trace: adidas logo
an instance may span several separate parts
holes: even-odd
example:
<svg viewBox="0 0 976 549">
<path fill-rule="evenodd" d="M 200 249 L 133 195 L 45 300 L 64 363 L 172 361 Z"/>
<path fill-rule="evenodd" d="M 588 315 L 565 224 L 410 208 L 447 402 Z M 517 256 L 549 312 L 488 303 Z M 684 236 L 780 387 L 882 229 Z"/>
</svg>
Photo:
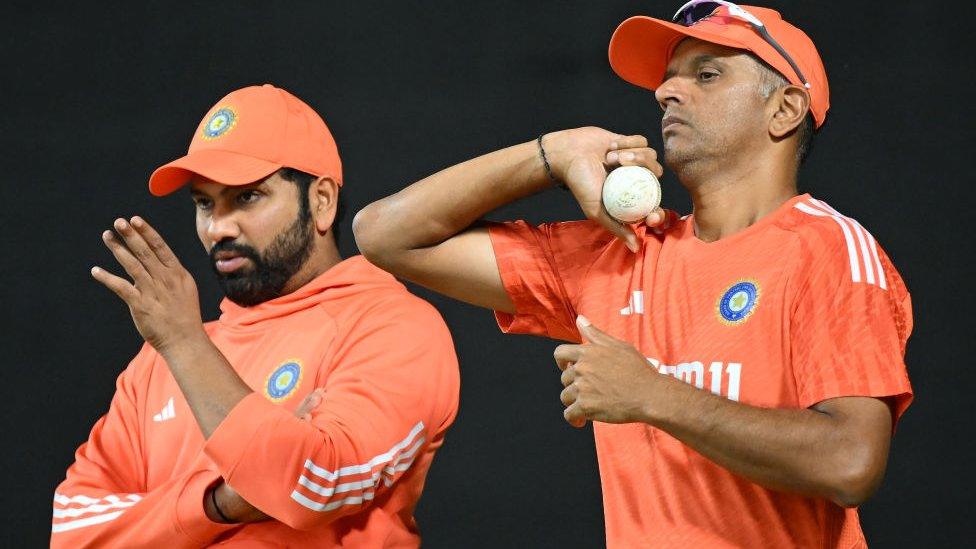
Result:
<svg viewBox="0 0 976 549">
<path fill-rule="evenodd" d="M 175 416 L 174 400 L 171 396 L 167 403 L 163 408 L 160 413 L 155 414 L 153 417 L 153 421 L 158 422 L 162 422 L 174 418 Z"/>
<path fill-rule="evenodd" d="M 635 314 L 644 314 L 644 298 L 642 290 L 637 290 L 632 292 L 628 306 L 621 309 L 620 314 L 624 316 Z"/>
</svg>

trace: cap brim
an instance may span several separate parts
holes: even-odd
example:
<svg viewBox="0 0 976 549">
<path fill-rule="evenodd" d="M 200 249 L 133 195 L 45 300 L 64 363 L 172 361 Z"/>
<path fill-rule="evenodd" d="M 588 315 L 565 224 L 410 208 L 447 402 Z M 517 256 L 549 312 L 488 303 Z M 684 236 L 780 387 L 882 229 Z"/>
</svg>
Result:
<svg viewBox="0 0 976 549">
<path fill-rule="evenodd" d="M 218 183 L 234 186 L 245 185 L 263 179 L 283 166 L 264 160 L 232 152 L 217 150 L 198 150 L 158 168 L 154 171 L 149 180 L 149 190 L 153 195 L 163 196 L 173 192 L 189 182 L 196 174 Z"/>
<path fill-rule="evenodd" d="M 662 83 L 667 64 L 675 48 L 683 38 L 692 37 L 708 42 L 741 49 L 749 49 L 745 45 L 728 36 L 707 32 L 694 28 L 645 16 L 634 16 L 621 23 L 615 31 L 611 39 L 609 49 L 609 58 L 612 69 L 625 81 L 653 91 Z"/>
</svg>

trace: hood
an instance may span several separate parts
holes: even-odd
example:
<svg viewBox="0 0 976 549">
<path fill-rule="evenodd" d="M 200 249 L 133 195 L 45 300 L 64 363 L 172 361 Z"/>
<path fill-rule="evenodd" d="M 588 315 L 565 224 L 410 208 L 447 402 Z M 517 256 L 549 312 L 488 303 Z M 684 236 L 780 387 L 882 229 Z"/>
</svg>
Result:
<svg viewBox="0 0 976 549">
<path fill-rule="evenodd" d="M 388 288 L 404 288 L 401 284 L 390 274 L 372 265 L 361 254 L 347 259 L 337 264 L 294 292 L 251 307 L 242 307 L 225 298 L 220 305 L 222 313 L 219 319 L 219 323 L 236 326 L 247 326 L 292 314 L 299 311 L 314 307 L 327 300 L 337 299 L 383 287 Z"/>
</svg>

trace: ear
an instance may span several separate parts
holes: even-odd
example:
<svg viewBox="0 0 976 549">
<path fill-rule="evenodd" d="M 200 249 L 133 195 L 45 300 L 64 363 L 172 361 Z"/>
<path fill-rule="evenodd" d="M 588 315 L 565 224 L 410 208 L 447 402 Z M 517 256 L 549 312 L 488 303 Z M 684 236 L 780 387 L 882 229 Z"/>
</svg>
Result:
<svg viewBox="0 0 976 549">
<path fill-rule="evenodd" d="M 323 235 L 330 230 L 335 219 L 337 211 L 339 187 L 335 180 L 327 176 L 323 176 L 311 183 L 308 190 L 308 201 L 312 217 L 318 232 Z"/>
<path fill-rule="evenodd" d="M 808 92 L 800 86 L 791 85 L 780 88 L 771 98 L 774 102 L 775 110 L 769 124 L 769 131 L 771 136 L 778 139 L 787 135 L 800 125 L 809 109 L 810 105 L 810 98 Z"/>
</svg>

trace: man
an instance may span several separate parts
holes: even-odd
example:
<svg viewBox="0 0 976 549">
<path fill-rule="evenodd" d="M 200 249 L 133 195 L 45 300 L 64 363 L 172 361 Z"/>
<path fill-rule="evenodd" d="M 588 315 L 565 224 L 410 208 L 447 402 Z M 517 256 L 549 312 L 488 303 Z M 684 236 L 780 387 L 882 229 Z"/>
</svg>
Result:
<svg viewBox="0 0 976 549">
<path fill-rule="evenodd" d="M 494 309 L 502 331 L 543 335 L 573 342 L 556 348 L 566 420 L 577 427 L 593 420 L 603 491 L 609 547 L 864 547 L 856 507 L 875 491 L 883 476 L 893 426 L 912 398 L 902 356 L 912 322 L 908 293 L 890 261 L 867 231 L 823 202 L 797 192 L 797 172 L 813 128 L 823 124 L 828 107 L 827 79 L 812 41 L 772 10 L 712 2 L 691 2 L 670 22 L 636 16 L 619 25 L 610 44 L 610 63 L 620 77 L 654 91 L 661 108 L 664 161 L 691 195 L 695 212 L 680 221 L 658 209 L 634 227 L 615 223 L 601 206 L 601 187 L 608 170 L 621 165 L 643 165 L 661 177 L 663 170 L 645 138 L 589 128 L 557 132 L 450 167 L 362 210 L 353 223 L 358 244 L 369 260 L 394 273 L 461 300 Z M 531 226 L 523 222 L 472 225 L 493 209 L 551 186 L 555 180 L 568 186 L 589 220 Z"/>
<path fill-rule="evenodd" d="M 253 547 L 417 547 L 419 538 L 413 512 L 434 454 L 456 413 L 459 387 L 457 364 L 450 335 L 435 309 L 360 257 L 340 258 L 333 233 L 342 174 L 337 148 L 326 125 L 310 107 L 284 90 L 267 85 L 244 88 L 225 96 L 204 117 L 185 156 L 154 171 L 148 185 L 155 195 L 169 194 L 190 181 L 198 233 L 226 295 L 219 320 L 202 325 L 195 282 L 157 232 L 143 218 L 118 219 L 102 238 L 133 282 L 95 266 L 92 275 L 126 302 L 146 345 L 119 378 L 110 410 L 95 426 L 55 494 L 52 547 L 197 547 L 219 544 Z"/>
</svg>

